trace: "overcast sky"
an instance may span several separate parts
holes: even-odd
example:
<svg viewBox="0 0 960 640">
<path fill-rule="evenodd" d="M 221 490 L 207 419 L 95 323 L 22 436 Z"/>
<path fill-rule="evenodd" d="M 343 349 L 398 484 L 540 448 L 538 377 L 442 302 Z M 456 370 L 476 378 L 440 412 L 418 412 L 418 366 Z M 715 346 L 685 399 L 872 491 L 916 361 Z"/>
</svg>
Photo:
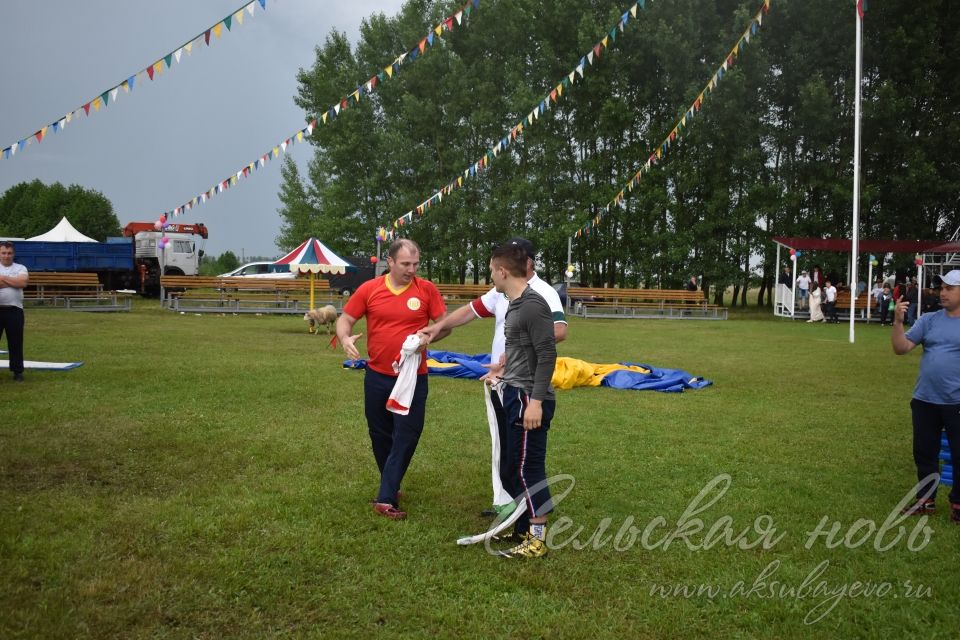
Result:
<svg viewBox="0 0 960 640">
<path fill-rule="evenodd" d="M 255 14 L 198 49 L 152 81 L 138 81 L 131 93 L 120 92 L 116 103 L 73 121 L 62 131 L 0 162 L 0 193 L 22 181 L 75 184 L 102 192 L 112 203 L 120 223 L 155 220 L 161 213 L 181 205 L 247 165 L 306 125 L 304 113 L 294 105 L 297 69 L 312 67 L 315 47 L 335 28 L 356 44 L 361 20 L 375 13 L 397 14 L 403 0 L 266 0 L 266 12 L 257 4 Z M 244 0 L 84 0 L 1 0 L 0 17 L 3 35 L 0 59 L 0 148 L 4 148 L 46 126 L 161 58 L 244 5 Z M 235 186 L 177 218 L 176 222 L 203 222 L 211 229 L 206 251 L 215 256 L 227 250 L 247 256 L 278 256 L 280 162 L 280 157 Z M 311 147 L 303 143 L 287 150 L 303 168 L 311 155 Z M 344 96 L 357 88 L 342 87 Z"/>
</svg>

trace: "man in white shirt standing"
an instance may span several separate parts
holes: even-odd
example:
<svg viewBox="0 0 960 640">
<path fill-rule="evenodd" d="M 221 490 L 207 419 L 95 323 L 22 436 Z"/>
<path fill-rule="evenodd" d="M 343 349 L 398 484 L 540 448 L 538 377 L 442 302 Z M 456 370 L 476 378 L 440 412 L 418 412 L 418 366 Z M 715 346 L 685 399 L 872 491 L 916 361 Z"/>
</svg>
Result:
<svg viewBox="0 0 960 640">
<path fill-rule="evenodd" d="M 826 279 L 824 291 L 826 296 L 825 301 L 826 310 L 824 315 L 828 318 L 827 322 L 839 323 L 836 310 L 837 290 L 829 279 Z"/>
<path fill-rule="evenodd" d="M 6 333 L 9 353 L 9 366 L 15 381 L 22 382 L 24 369 L 23 342 L 24 331 L 23 290 L 28 285 L 28 270 L 22 265 L 14 262 L 15 250 L 12 242 L 4 241 L 0 243 L 0 338 Z"/>
<path fill-rule="evenodd" d="M 807 308 L 809 291 L 811 281 L 807 271 L 802 271 L 801 276 L 797 280 L 799 307 L 802 311 Z"/>
<path fill-rule="evenodd" d="M 489 395 L 496 417 L 496 424 L 490 423 L 492 453 L 491 467 L 493 490 L 493 505 L 481 514 L 490 517 L 513 509 L 515 505 L 509 490 L 515 470 L 509 468 L 510 456 L 505 452 L 507 424 L 498 382 L 503 370 L 503 358 L 505 345 L 504 326 L 506 313 L 510 303 L 509 299 L 494 287 L 481 297 L 449 314 L 446 318 L 421 330 L 421 344 L 438 340 L 437 335 L 445 330 L 464 325 L 477 318 L 495 318 L 496 323 L 491 351 L 490 373 L 483 377 L 490 386 Z M 530 288 L 544 298 L 550 309 L 554 323 L 554 337 L 556 342 L 562 342 L 567 336 L 567 323 L 562 303 L 555 289 L 537 276 L 534 269 L 536 254 L 533 244 L 527 239 L 518 237 L 509 240 L 507 244 L 516 244 L 527 253 L 527 277 Z"/>
</svg>

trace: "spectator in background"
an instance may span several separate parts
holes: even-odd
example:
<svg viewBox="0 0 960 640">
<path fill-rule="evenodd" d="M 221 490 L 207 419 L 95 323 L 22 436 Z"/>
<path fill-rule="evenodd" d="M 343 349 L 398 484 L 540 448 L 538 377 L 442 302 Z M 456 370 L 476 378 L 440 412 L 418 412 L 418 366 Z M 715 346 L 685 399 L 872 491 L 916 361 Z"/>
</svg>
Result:
<svg viewBox="0 0 960 640">
<path fill-rule="evenodd" d="M 8 241 L 0 242 L 0 338 L 6 333 L 9 355 L 9 367 L 15 381 L 22 382 L 24 369 L 23 342 L 25 321 L 23 307 L 23 290 L 28 284 L 28 270 L 22 265 L 14 262 L 15 252 L 14 244 Z"/>
<path fill-rule="evenodd" d="M 792 290 L 793 285 L 793 281 L 791 273 L 791 270 L 789 266 L 785 266 L 779 278 L 778 283 L 784 285 L 788 288 Z"/>
<path fill-rule="evenodd" d="M 825 282 L 824 292 L 825 306 L 825 315 L 830 323 L 839 323 L 836 310 L 837 290 L 832 284 L 832 281 L 828 278 Z"/>
<path fill-rule="evenodd" d="M 810 308 L 810 319 L 806 322 L 810 323 L 815 322 L 826 322 L 821 308 L 821 304 L 822 294 L 821 289 L 816 282 L 811 282 L 811 288 L 809 296 Z"/>
<path fill-rule="evenodd" d="M 912 277 L 909 282 L 906 289 L 905 295 L 909 305 L 906 316 L 906 323 L 912 326 L 916 320 L 918 308 L 918 291 L 919 293 L 916 277 Z"/>
<path fill-rule="evenodd" d="M 819 264 L 814 266 L 812 274 L 812 280 L 818 284 L 818 286 L 822 288 L 825 284 L 824 276 L 821 268 Z"/>
<path fill-rule="evenodd" d="M 877 300 L 877 311 L 881 322 L 881 326 L 887 324 L 892 307 L 894 306 L 893 295 L 889 285 L 884 285 L 881 290 L 881 293 Z"/>
<path fill-rule="evenodd" d="M 808 275 L 807 271 L 802 271 L 801 276 L 797 279 L 798 297 L 800 309 L 806 309 L 808 305 L 808 298 L 810 285 L 811 281 Z"/>
<path fill-rule="evenodd" d="M 689 281 L 687 282 L 686 289 L 688 291 L 697 291 L 698 289 L 697 276 L 691 276 Z"/>
</svg>

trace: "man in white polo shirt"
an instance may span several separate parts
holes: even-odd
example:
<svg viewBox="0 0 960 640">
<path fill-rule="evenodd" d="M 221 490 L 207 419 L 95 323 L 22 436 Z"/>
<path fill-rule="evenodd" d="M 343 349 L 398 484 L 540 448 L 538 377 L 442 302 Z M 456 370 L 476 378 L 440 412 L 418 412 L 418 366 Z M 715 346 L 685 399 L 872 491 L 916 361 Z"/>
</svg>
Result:
<svg viewBox="0 0 960 640">
<path fill-rule="evenodd" d="M 511 510 L 514 506 L 512 497 L 506 488 L 511 486 L 511 474 L 516 473 L 509 465 L 510 457 L 505 453 L 507 425 L 498 383 L 502 368 L 501 359 L 504 353 L 505 342 L 504 329 L 505 317 L 511 301 L 494 287 L 481 297 L 449 314 L 446 318 L 421 330 L 421 343 L 439 340 L 436 336 L 445 330 L 464 325 L 477 318 L 495 318 L 496 323 L 491 352 L 491 373 L 485 376 L 491 385 L 489 394 L 496 418 L 496 425 L 490 424 L 492 451 L 492 469 L 493 501 L 492 507 L 481 514 L 494 517 L 506 509 Z M 510 240 L 505 244 L 516 244 L 527 254 L 527 277 L 530 288 L 544 298 L 550 309 L 554 323 L 554 337 L 556 342 L 562 342 L 567 336 L 567 323 L 562 303 L 555 289 L 537 276 L 534 269 L 537 251 L 529 240 L 517 237 Z"/>
<path fill-rule="evenodd" d="M 6 335 L 8 344 L 10 368 L 15 381 L 23 382 L 24 361 L 23 354 L 24 319 L 23 304 L 23 289 L 28 285 L 28 270 L 22 265 L 14 262 L 15 250 L 12 242 L 2 241 L 0 245 L 0 337 Z"/>
</svg>

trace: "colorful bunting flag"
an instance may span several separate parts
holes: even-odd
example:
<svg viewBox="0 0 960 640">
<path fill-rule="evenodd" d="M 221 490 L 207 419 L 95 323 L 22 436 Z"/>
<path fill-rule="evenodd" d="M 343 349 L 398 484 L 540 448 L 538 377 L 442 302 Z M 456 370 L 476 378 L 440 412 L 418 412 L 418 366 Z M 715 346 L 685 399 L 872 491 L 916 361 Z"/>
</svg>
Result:
<svg viewBox="0 0 960 640">
<path fill-rule="evenodd" d="M 706 94 L 713 91 L 724 75 L 724 71 L 733 64 L 733 57 L 750 42 L 749 37 L 762 23 L 762 15 L 769 11 L 770 0 L 764 0 L 763 6 L 751 20 L 750 24 L 740 37 L 737 42 L 716 72 L 688 109 L 684 111 L 667 136 L 643 166 L 634 175 L 628 182 L 627 190 L 632 191 L 639 183 L 644 173 L 648 173 L 651 169 L 671 147 L 673 142 L 681 138 L 680 133 L 681 129 L 687 126 L 687 117 L 691 118 L 701 110 L 703 101 Z M 587 223 L 574 233 L 574 237 L 578 238 L 590 234 L 591 228 L 598 225 L 604 212 L 610 211 L 611 207 L 620 204 L 625 197 L 622 189 L 615 197 L 601 209 L 601 213 Z"/>
<path fill-rule="evenodd" d="M 479 8 L 479 0 L 471 0 L 459 10 L 436 25 L 417 45 L 401 54 L 383 71 L 371 77 L 319 116 L 320 123 L 325 124 L 331 122 L 343 112 L 359 104 L 363 95 L 372 93 L 385 77 L 391 78 L 401 65 L 415 60 L 428 44 L 432 45 L 435 35 L 442 36 L 444 31 L 452 31 L 454 22 L 462 24 L 462 15 L 468 15 L 473 8 Z M 253 169 L 260 169 L 270 160 L 278 157 L 282 153 L 286 153 L 289 147 L 311 136 L 319 121 L 314 118 L 305 128 L 298 131 L 247 166 Z M 235 173 L 205 194 L 201 194 L 200 201 L 196 198 L 187 203 L 201 204 L 214 195 L 222 192 L 242 178 L 249 177 L 250 171 L 245 169 Z M 190 210 L 191 206 L 183 205 L 165 213 L 166 215 L 178 216 Z M 266 0 L 261 0 L 262 7 Z M 219 24 L 212 29 L 217 30 Z M 236 17 L 235 13 L 230 16 Z"/>
<path fill-rule="evenodd" d="M 392 228 L 395 230 L 404 224 L 404 218 L 410 216 L 414 211 L 420 214 L 435 201 L 439 203 L 440 195 L 462 187 L 465 179 L 476 177 L 489 165 L 493 158 L 498 157 L 501 146 L 506 147 L 511 140 L 516 140 L 523 132 L 524 126 L 531 126 L 549 108 L 550 102 L 557 102 L 563 94 L 563 88 L 574 84 L 577 76 L 584 77 L 585 67 L 593 64 L 594 57 L 599 60 L 600 48 L 606 48 L 609 42 L 607 34 L 584 55 L 580 57 L 577 66 L 561 79 L 531 112 L 512 128 L 509 133 L 493 148 L 487 150 L 479 160 L 467 168 L 457 177 L 412 210 L 394 221 Z M 644 1 L 635 2 L 617 23 L 624 24 L 628 13 L 635 18 L 638 6 L 643 9 Z M 468 4 L 463 10 L 468 16 L 471 8 L 478 5 L 479 0 L 474 0 L 473 4 Z M 391 239 L 396 231 L 390 231 Z"/>
<path fill-rule="evenodd" d="M 169 53 L 158 59 L 151 65 L 130 76 L 125 80 L 102 92 L 96 97 L 88 101 L 81 107 L 72 110 L 46 127 L 51 127 L 55 124 L 65 120 L 69 122 L 71 115 L 83 109 L 84 113 L 89 117 L 91 105 L 96 113 L 111 102 L 116 102 L 120 88 L 126 93 L 133 91 L 136 78 L 139 74 L 144 74 L 152 80 L 163 71 L 164 65 L 168 69 L 172 67 L 174 60 L 179 64 L 182 51 L 186 48 L 187 54 L 191 54 L 193 42 L 199 41 L 202 37 L 209 46 L 211 29 L 219 39 L 221 29 L 224 24 L 230 29 L 231 20 L 246 9 L 252 17 L 257 0 L 249 1 L 213 26 Z M 18 142 L 2 150 L 2 157 L 6 159 L 15 155 L 17 147 L 23 148 Z M 39 139 L 33 133 L 28 140 Z M 260 0 L 260 4 L 265 10 L 265 0 Z M 237 20 L 241 25 L 243 20 Z M 59 129 L 64 128 L 60 124 Z"/>
</svg>

